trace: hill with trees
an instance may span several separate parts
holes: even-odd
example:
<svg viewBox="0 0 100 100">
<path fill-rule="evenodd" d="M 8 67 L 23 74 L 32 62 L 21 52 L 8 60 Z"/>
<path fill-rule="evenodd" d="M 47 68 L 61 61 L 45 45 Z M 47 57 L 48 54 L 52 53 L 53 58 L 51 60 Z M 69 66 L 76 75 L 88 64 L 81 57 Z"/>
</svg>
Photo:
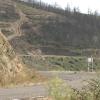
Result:
<svg viewBox="0 0 100 100">
<path fill-rule="evenodd" d="M 29 67 L 36 67 L 34 68 L 43 70 L 46 69 L 45 67 L 47 65 L 47 70 L 58 69 L 60 68 L 61 70 L 64 69 L 72 70 L 77 69 L 75 70 L 80 70 L 81 65 L 85 68 L 81 68 L 86 70 L 87 66 L 86 59 L 87 56 L 94 56 L 99 57 L 100 53 L 100 44 L 99 46 L 100 40 L 100 32 L 99 28 L 100 24 L 100 17 L 98 13 L 96 12 L 92 13 L 89 9 L 88 14 L 84 14 L 80 12 L 79 8 L 77 8 L 71 9 L 69 5 L 68 4 L 65 10 L 56 5 L 54 6 L 46 4 L 42 2 L 35 1 L 29 0 L 26 2 L 18 0 L 4 0 L 6 1 L 1 0 L 0 3 L 0 10 L 1 8 L 0 15 L 0 28 L 2 32 L 8 40 L 17 56 L 22 58 L 23 62 L 24 63 Z M 95 66 L 99 67 L 99 60 L 96 60 L 95 65 Z M 76 58 L 71 59 L 70 55 L 71 56 L 76 56 Z M 64 58 L 62 56 L 70 56 L 68 57 L 69 58 Z M 47 57 L 41 56 L 43 55 L 47 55 Z M 54 57 L 50 57 L 50 55 L 54 55 Z M 59 56 L 59 58 L 57 57 L 55 56 Z M 77 57 L 78 55 L 79 57 L 78 59 Z M 80 58 L 80 56 L 82 57 L 84 58 Z"/>
<path fill-rule="evenodd" d="M 28 20 L 24 22 L 21 26 L 22 33 L 24 34 L 24 35 L 20 37 L 20 38 L 29 44 L 37 49 L 42 50 L 40 51 L 44 54 L 65 55 L 86 55 L 90 54 L 87 52 L 94 53 L 95 49 L 98 55 L 99 52 L 100 46 L 100 44 L 99 46 L 100 40 L 100 32 L 99 28 L 100 24 L 100 17 L 96 11 L 93 13 L 89 10 L 88 9 L 88 14 L 82 14 L 78 8 L 71 9 L 69 5 L 68 4 L 65 10 L 59 7 L 54 6 L 46 4 L 45 3 L 32 0 L 28 0 L 28 2 L 19 1 L 19 0 L 15 3 L 17 3 L 17 5 L 23 13 L 24 13 Z"/>
</svg>

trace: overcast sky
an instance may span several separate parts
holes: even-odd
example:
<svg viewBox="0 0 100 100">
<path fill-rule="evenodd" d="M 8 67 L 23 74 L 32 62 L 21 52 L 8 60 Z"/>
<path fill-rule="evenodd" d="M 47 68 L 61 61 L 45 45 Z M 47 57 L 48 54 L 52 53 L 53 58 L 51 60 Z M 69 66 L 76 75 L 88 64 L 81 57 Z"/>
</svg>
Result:
<svg viewBox="0 0 100 100">
<path fill-rule="evenodd" d="M 87 13 L 89 7 L 92 11 L 93 11 L 97 10 L 100 14 L 100 0 L 41 0 L 42 1 L 50 4 L 54 4 L 55 2 L 60 6 L 64 8 L 64 6 L 65 8 L 68 2 L 72 8 L 75 7 L 79 7 L 81 12 L 86 13 Z M 38 0 L 38 1 L 39 1 L 39 0 Z"/>
</svg>

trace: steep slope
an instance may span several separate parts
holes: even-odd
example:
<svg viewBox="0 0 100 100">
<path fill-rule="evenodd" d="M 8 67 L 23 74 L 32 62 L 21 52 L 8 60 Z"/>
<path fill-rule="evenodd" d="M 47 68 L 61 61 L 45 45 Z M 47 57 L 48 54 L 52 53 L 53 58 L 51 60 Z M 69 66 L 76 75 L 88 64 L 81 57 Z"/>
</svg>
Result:
<svg viewBox="0 0 100 100">
<path fill-rule="evenodd" d="M 38 74 L 37 73 L 34 69 L 31 69 L 31 70 L 26 67 L 21 58 L 18 57 L 14 51 L 14 50 L 11 46 L 7 39 L 3 34 L 4 33 L 0 32 L 0 86 L 6 86 L 13 85 L 17 85 L 21 84 L 22 85 L 24 84 L 29 85 L 29 83 L 34 82 L 40 82 L 44 81 L 45 78 L 41 76 Z"/>
<path fill-rule="evenodd" d="M 36 7 L 32 7 L 32 5 L 22 2 L 16 2 L 17 7 L 20 9 L 28 19 L 27 21 L 23 21 L 23 25 L 22 23 L 21 28 L 23 34 L 22 36 L 16 39 L 12 39 L 11 41 L 13 44 L 14 48 L 18 49 L 16 48 L 22 47 L 24 52 L 28 53 L 29 52 L 33 50 L 34 52 L 34 50 L 38 51 L 38 49 L 40 50 L 42 54 L 61 55 L 89 55 L 93 53 L 94 51 L 94 49 L 98 49 L 97 52 L 98 53 L 99 53 L 100 45 L 99 46 L 100 40 L 100 32 L 99 28 L 100 24 L 100 20 L 99 16 L 83 14 L 75 12 L 66 13 L 65 15 L 58 12 L 59 13 L 52 12 L 45 10 L 42 9 L 42 7 L 38 8 Z M 18 50 L 16 51 L 20 51 L 22 50 Z M 22 46 L 23 43 L 24 46 Z M 90 53 L 90 54 L 88 53 L 89 51 Z M 20 41 L 19 43 L 17 42 Z M 14 44 L 17 43 L 16 45 Z M 20 44 L 21 42 L 22 44 Z"/>
<path fill-rule="evenodd" d="M 24 2 L 20 2 L 19 0 L 11 0 L 5 1 L 5 2 L 2 0 L 0 1 L 2 5 L 3 6 L 0 6 L 2 9 L 2 11 L 0 13 L 3 17 L 1 19 L 0 23 L 0 27 L 2 30 L 2 31 L 6 36 L 14 48 L 17 53 L 22 54 L 27 54 L 31 52 L 32 53 L 38 54 L 43 53 L 41 54 L 62 55 L 91 55 L 94 51 L 96 48 L 99 55 L 100 44 L 99 46 L 100 40 L 100 32 L 99 28 L 100 24 L 100 20 L 99 16 L 83 14 L 75 12 L 71 12 L 63 14 L 56 11 L 43 10 L 43 8 L 41 7 L 39 8 L 31 5 Z M 8 16 L 9 17 L 4 17 L 4 16 Z M 11 9 L 12 7 L 13 9 L 13 10 Z M 8 9 L 7 11 L 5 10 Z"/>
<path fill-rule="evenodd" d="M 21 26 L 26 20 L 27 22 L 27 19 L 23 13 L 21 12 L 19 8 L 17 8 L 16 3 L 10 0 L 0 0 L 0 87 L 1 85 L 3 86 L 12 84 L 17 85 L 15 84 L 20 84 L 32 82 L 35 80 L 33 79 L 40 81 L 41 81 L 42 78 L 37 74 L 36 73 L 34 69 L 31 69 L 31 71 L 27 68 L 20 57 L 18 57 L 16 53 L 15 52 L 15 51 L 9 42 L 10 41 L 13 39 L 16 39 L 17 36 L 19 38 L 22 34 Z M 20 47 L 19 49 L 21 49 Z"/>
<path fill-rule="evenodd" d="M 20 59 L 16 56 L 14 51 L 11 46 L 8 42 L 4 35 L 0 32 L 0 84 L 2 84 L 2 86 L 5 82 L 5 81 L 9 84 L 10 81 L 15 78 L 17 74 L 21 73 L 23 69 L 23 65 Z"/>
<path fill-rule="evenodd" d="M 17 19 L 19 19 L 19 16 L 16 10 L 17 9 L 13 9 L 16 7 L 12 4 L 14 3 L 10 0 L 0 0 L 0 21 L 8 22 L 12 22 L 16 20 Z"/>
</svg>

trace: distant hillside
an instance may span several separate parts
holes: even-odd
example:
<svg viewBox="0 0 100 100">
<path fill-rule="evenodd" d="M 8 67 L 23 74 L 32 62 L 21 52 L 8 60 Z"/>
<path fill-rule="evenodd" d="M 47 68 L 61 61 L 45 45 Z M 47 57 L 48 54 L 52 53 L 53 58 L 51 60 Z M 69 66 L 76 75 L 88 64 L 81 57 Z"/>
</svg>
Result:
<svg viewBox="0 0 100 100">
<path fill-rule="evenodd" d="M 99 31 L 100 23 L 100 16 L 96 15 L 96 13 L 94 14 L 82 14 L 76 9 L 75 8 L 73 12 L 71 11 L 65 10 L 65 11 L 59 8 L 54 8 L 51 6 L 47 7 L 49 6 L 43 5 L 41 2 L 41 7 L 38 2 L 37 2 L 32 5 L 31 3 L 27 3 L 18 1 L 19 2 L 16 2 L 17 7 L 19 8 L 28 20 L 23 21 L 23 22 L 20 28 L 22 31 L 22 33 L 23 35 L 15 40 L 15 39 L 12 40 L 14 43 L 15 48 L 18 48 L 16 47 L 22 45 L 20 44 L 16 44 L 17 46 L 15 46 L 15 42 L 18 40 L 25 44 L 25 48 L 28 49 L 23 51 L 25 51 L 29 50 L 30 52 L 33 48 L 35 50 L 40 49 L 43 54 L 47 54 L 68 55 L 75 55 L 88 54 L 89 49 L 91 52 L 95 50 L 93 49 L 97 49 L 97 53 L 99 53 L 100 45 L 100 29 Z M 27 43 L 30 45 L 26 46 L 26 44 Z M 31 47 L 28 47 L 29 46 Z"/>
<path fill-rule="evenodd" d="M 70 11 L 69 7 L 65 10 L 47 5 L 43 4 L 43 3 L 35 2 L 32 5 L 29 1 L 29 3 L 22 2 L 19 0 L 4 0 L 6 1 L 1 0 L 0 3 L 0 10 L 1 8 L 0 15 L 0 27 L 5 36 L 6 36 L 14 48 L 17 53 L 23 54 L 28 54 L 29 52 L 37 54 L 43 53 L 41 54 L 61 55 L 90 55 L 94 53 L 95 49 L 96 49 L 97 56 L 99 53 L 100 45 L 100 29 L 99 31 L 100 23 L 100 15 L 99 17 L 96 13 L 94 14 L 82 14 L 76 9 L 73 10 L 75 11 Z"/>
</svg>

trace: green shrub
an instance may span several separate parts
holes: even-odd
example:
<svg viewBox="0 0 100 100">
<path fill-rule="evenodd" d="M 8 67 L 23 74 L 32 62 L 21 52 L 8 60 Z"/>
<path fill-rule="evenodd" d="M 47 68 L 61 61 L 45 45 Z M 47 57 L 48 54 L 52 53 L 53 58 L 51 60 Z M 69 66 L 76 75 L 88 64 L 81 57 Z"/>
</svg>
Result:
<svg viewBox="0 0 100 100">
<path fill-rule="evenodd" d="M 73 89 L 72 89 L 62 80 L 57 77 L 55 78 L 54 78 L 48 82 L 48 86 L 49 96 L 50 96 L 54 99 L 52 100 L 77 100 L 77 98 L 76 94 Z"/>
<path fill-rule="evenodd" d="M 89 81 L 89 84 L 87 88 L 86 87 L 87 91 L 86 89 L 87 94 L 91 95 L 92 98 L 90 99 L 85 99 L 88 100 L 100 100 L 100 79 L 99 78 L 97 79 L 93 79 Z M 89 95 L 89 97 L 90 97 L 90 96 Z"/>
<path fill-rule="evenodd" d="M 93 79 L 89 81 L 89 82 L 88 86 L 84 87 L 82 90 L 78 91 L 75 89 L 73 89 L 69 86 L 62 80 L 57 77 L 52 79 L 48 82 L 49 97 L 50 96 L 51 96 L 53 100 L 100 100 L 100 79 L 94 79 L 93 81 Z"/>
</svg>

